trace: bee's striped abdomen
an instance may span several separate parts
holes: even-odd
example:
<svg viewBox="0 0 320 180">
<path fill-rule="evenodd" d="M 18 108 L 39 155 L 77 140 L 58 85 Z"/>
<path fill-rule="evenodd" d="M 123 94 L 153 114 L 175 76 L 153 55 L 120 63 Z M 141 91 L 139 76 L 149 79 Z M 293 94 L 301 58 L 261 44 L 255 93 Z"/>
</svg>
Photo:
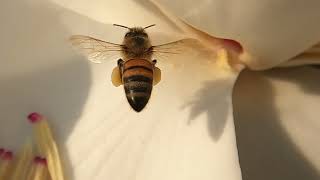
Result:
<svg viewBox="0 0 320 180">
<path fill-rule="evenodd" d="M 147 60 L 141 59 L 132 59 L 127 61 L 123 64 L 122 75 L 123 82 L 126 95 L 128 101 L 131 106 L 135 111 L 139 112 L 145 107 L 149 100 L 151 94 L 153 82 L 153 64 Z"/>
</svg>

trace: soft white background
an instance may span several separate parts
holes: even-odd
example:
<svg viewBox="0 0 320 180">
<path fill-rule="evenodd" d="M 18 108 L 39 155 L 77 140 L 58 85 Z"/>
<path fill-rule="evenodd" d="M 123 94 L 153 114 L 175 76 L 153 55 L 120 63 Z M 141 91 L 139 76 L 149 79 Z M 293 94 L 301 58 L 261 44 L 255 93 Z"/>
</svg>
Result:
<svg viewBox="0 0 320 180">
<path fill-rule="evenodd" d="M 320 148 L 317 144 L 318 124 L 317 120 L 319 69 L 311 67 L 302 67 L 291 69 L 279 69 L 266 72 L 243 72 L 237 82 L 233 95 L 235 119 L 232 114 L 231 91 L 236 75 L 226 75 L 215 67 L 208 68 L 205 56 L 194 54 L 180 71 L 165 63 L 158 63 L 163 70 L 163 83 L 156 87 L 151 101 L 144 113 L 138 115 L 131 111 L 120 88 L 114 88 L 110 82 L 110 73 L 116 62 L 111 61 L 102 65 L 92 65 L 83 57 L 75 53 L 65 41 L 72 34 L 85 34 L 119 43 L 124 31 L 110 26 L 112 22 L 130 26 L 156 23 L 158 27 L 149 31 L 156 37 L 176 36 L 181 34 L 181 30 L 161 13 L 157 7 L 147 1 L 107 1 L 103 0 L 89 1 L 49 1 L 25 0 L 20 2 L 8 1 L 2 2 L 0 12 L 1 30 L 0 70 L 1 96 L 0 107 L 0 145 L 16 151 L 30 134 L 25 117 L 30 111 L 39 111 L 49 117 L 64 156 L 68 174 L 79 179 L 98 179 L 109 177 L 116 179 L 180 179 L 200 177 L 204 179 L 241 179 L 235 142 L 233 119 L 236 124 L 237 136 L 241 167 L 244 180 L 269 179 L 319 179 L 320 160 L 318 158 Z M 205 6 L 208 10 L 195 12 L 189 18 L 191 24 L 217 36 L 223 36 L 241 41 L 256 58 L 251 67 L 264 68 L 285 61 L 319 40 L 319 25 L 315 22 L 319 18 L 318 1 L 308 1 L 301 4 L 296 1 L 283 1 L 279 3 L 261 0 L 247 2 L 236 6 L 234 1 L 228 2 L 213 1 L 212 8 Z M 175 14 L 182 15 L 176 8 L 175 1 L 165 6 Z M 224 19 L 226 14 L 234 14 L 231 19 Z M 250 31 L 251 27 L 259 27 L 254 32 Z M 200 59 L 194 65 L 191 59 Z M 191 4 L 195 10 L 199 4 Z M 188 83 L 191 76 L 194 84 Z M 197 67 L 202 71 L 192 71 Z M 161 155 L 155 159 L 154 153 Z M 213 15 L 213 22 L 208 22 Z M 269 32 L 262 28 L 269 27 Z"/>
</svg>

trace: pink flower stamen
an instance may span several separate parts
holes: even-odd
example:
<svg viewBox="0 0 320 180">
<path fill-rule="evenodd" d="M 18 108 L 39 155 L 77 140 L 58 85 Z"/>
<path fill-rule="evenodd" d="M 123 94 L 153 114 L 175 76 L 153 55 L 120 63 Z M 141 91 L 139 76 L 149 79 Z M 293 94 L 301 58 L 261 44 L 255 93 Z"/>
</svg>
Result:
<svg viewBox="0 0 320 180">
<path fill-rule="evenodd" d="M 29 113 L 28 118 L 31 123 L 36 123 L 42 120 L 43 118 L 44 117 L 40 114 L 36 112 L 34 112 L 30 114 Z"/>
<path fill-rule="evenodd" d="M 1 158 L 3 160 L 12 160 L 13 156 L 13 153 L 11 151 L 8 151 L 4 152 Z"/>
<path fill-rule="evenodd" d="M 42 158 L 40 156 L 36 156 L 35 158 L 34 156 L 34 163 L 36 163 L 37 164 L 41 162 Z"/>
<path fill-rule="evenodd" d="M 0 158 L 5 151 L 3 148 L 0 148 Z"/>
<path fill-rule="evenodd" d="M 35 164 L 42 165 L 46 166 L 47 165 L 47 161 L 46 158 L 43 158 L 39 156 L 34 157 L 34 160 L 33 160 Z"/>
<path fill-rule="evenodd" d="M 47 162 L 46 158 L 42 158 L 41 160 L 41 164 L 44 164 L 42 165 L 47 166 Z"/>
</svg>

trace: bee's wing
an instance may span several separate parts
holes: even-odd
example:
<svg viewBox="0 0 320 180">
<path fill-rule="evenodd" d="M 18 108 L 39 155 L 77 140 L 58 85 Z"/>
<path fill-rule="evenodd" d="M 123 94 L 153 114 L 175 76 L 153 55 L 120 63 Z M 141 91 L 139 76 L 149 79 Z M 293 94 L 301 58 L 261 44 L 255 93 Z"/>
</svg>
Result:
<svg viewBox="0 0 320 180">
<path fill-rule="evenodd" d="M 199 47 L 201 46 L 199 41 L 195 39 L 189 38 L 185 38 L 187 39 L 183 39 L 176 41 L 170 42 L 165 44 L 157 45 L 152 47 L 153 49 L 153 57 L 156 59 L 165 59 L 170 58 L 172 56 L 180 56 L 194 50 L 194 48 Z"/>
<path fill-rule="evenodd" d="M 106 60 L 113 56 L 118 55 L 119 55 L 122 50 L 122 45 L 108 42 L 93 38 L 88 36 L 80 35 L 73 35 L 69 39 L 72 45 L 78 49 L 85 55 L 87 56 L 89 60 L 95 63 L 100 63 L 104 60 Z"/>
<path fill-rule="evenodd" d="M 193 46 L 199 42 L 198 40 L 190 38 L 185 38 L 187 39 L 183 39 L 167 43 L 153 46 L 153 52 L 157 54 L 163 53 L 164 54 L 179 54 L 183 52 L 189 48 L 187 47 Z"/>
</svg>

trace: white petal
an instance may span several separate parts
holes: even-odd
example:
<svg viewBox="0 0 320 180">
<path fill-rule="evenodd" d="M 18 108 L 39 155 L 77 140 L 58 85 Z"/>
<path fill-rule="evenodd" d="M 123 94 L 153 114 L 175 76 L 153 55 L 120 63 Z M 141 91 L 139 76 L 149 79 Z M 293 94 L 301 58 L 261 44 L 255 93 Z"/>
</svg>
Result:
<svg viewBox="0 0 320 180">
<path fill-rule="evenodd" d="M 276 66 L 299 54 L 320 41 L 320 13 L 319 9 L 320 5 L 320 1 L 316 0 L 302 1 L 293 1 L 289 0 L 283 1 L 273 0 L 255 1 L 257 0 L 244 1 L 200 0 L 196 2 L 192 0 L 178 0 L 174 1 L 168 0 L 153 0 L 161 5 L 165 10 L 169 11 L 173 14 L 179 16 L 182 20 L 195 27 L 216 37 L 234 39 L 241 43 L 245 51 L 241 59 L 252 69 L 265 69 Z"/>
<path fill-rule="evenodd" d="M 155 30 L 159 29 L 161 30 L 165 29 L 166 31 L 171 33 L 175 33 L 179 32 L 178 27 L 174 24 L 163 14 L 159 11 L 157 7 L 147 0 L 123 0 L 119 1 L 115 0 L 93 0 L 95 1 L 87 0 L 83 1 L 73 0 L 66 1 L 62 0 L 50 0 L 59 5 L 72 11 L 88 17 L 99 22 L 107 24 L 121 24 L 129 27 L 136 26 L 146 26 L 152 24 L 158 25 L 150 30 Z M 115 28 L 118 30 L 123 32 L 123 29 L 119 28 Z"/>
<path fill-rule="evenodd" d="M 285 62 L 279 65 L 281 67 L 290 67 L 304 65 L 311 65 L 320 64 L 320 43 L 319 43 L 314 46 L 300 54 L 293 58 L 288 61 Z"/>
<path fill-rule="evenodd" d="M 307 67 L 301 67 L 297 68 L 282 68 L 272 70 L 265 72 L 252 72 L 246 71 L 241 74 L 234 90 L 234 94 L 233 98 L 237 139 L 239 151 L 240 162 L 243 173 L 243 178 L 249 180 L 259 180 L 282 179 L 298 180 L 303 179 L 314 180 L 319 179 L 320 163 L 319 154 L 320 150 L 319 141 L 319 108 L 320 104 L 319 93 L 320 88 L 319 83 L 320 72 L 319 68 Z"/>
<path fill-rule="evenodd" d="M 41 1 L 9 1 L 2 4 L 0 12 L 7 16 L 0 16 L 1 21 L 4 25 L 1 29 L 2 41 L 0 53 L 1 64 L 0 68 L 1 97 L 0 106 L 1 112 L 0 141 L 2 146 L 16 150 L 30 134 L 25 117 L 29 112 L 38 111 L 47 116 L 51 124 L 63 154 L 70 179 L 84 180 L 107 179 L 117 180 L 146 179 L 178 180 L 197 179 L 208 180 L 215 179 L 234 180 L 241 179 L 235 140 L 231 99 L 231 91 L 238 73 L 229 68 L 224 62 L 216 61 L 204 54 L 190 54 L 179 62 L 182 67 L 175 68 L 164 61 L 158 61 L 163 77 L 159 85 L 155 86 L 151 100 L 145 110 L 138 114 L 130 109 L 122 89 L 113 87 L 109 78 L 117 59 L 100 65 L 88 64 L 87 60 L 75 53 L 65 40 L 72 34 L 77 33 L 115 40 L 119 40 L 122 31 L 115 32 L 110 24 L 102 24 L 52 3 Z M 149 13 L 141 8 L 133 12 L 138 13 L 141 9 L 144 19 Z M 86 7 L 94 14 L 95 7 Z M 78 8 L 85 8 L 86 6 L 80 3 Z M 116 13 L 109 17 L 117 17 Z M 129 18 L 134 15 L 124 15 Z M 135 8 L 134 4 L 128 8 Z M 104 7 L 109 8 L 108 3 Z M 116 9 L 117 6 L 109 6 Z"/>
</svg>

